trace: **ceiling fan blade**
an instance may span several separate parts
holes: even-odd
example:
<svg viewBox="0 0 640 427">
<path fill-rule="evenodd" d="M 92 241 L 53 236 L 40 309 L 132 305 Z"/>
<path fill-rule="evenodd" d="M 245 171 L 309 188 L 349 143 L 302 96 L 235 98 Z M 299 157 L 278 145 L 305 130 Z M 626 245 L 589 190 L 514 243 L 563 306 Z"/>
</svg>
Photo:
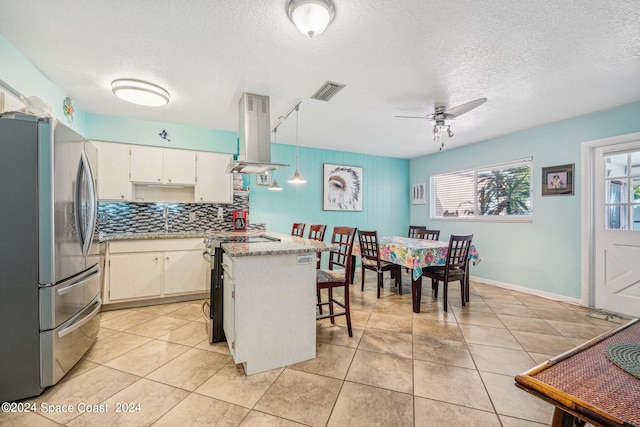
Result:
<svg viewBox="0 0 640 427">
<path fill-rule="evenodd" d="M 396 115 L 395 118 L 401 118 L 420 119 L 426 119 L 433 120 L 433 115 L 423 116 L 412 116 Z"/>
<path fill-rule="evenodd" d="M 444 114 L 453 118 L 457 117 L 477 107 L 486 102 L 487 98 L 480 98 L 452 108 L 445 110 Z"/>
</svg>

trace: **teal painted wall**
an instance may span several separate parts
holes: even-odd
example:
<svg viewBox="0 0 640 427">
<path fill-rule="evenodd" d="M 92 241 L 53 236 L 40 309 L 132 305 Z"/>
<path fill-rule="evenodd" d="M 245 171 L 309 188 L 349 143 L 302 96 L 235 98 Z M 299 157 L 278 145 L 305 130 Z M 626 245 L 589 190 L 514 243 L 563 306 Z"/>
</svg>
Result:
<svg viewBox="0 0 640 427">
<path fill-rule="evenodd" d="M 295 168 L 295 146 L 278 144 L 276 161 L 291 165 L 280 169 L 276 173 L 276 178 L 283 191 L 279 192 L 269 191 L 266 186 L 256 186 L 255 175 L 250 178 L 250 198 L 251 214 L 250 223 L 265 223 L 268 230 L 289 234 L 294 221 L 309 224 L 327 224 L 326 242 L 330 239 L 330 232 L 334 226 L 353 226 L 360 229 L 377 230 L 380 235 L 406 235 L 409 217 L 409 160 L 373 156 L 362 154 L 299 147 L 299 172 L 307 179 L 307 184 L 298 185 L 288 184 L 287 180 L 293 175 Z M 323 211 L 322 203 L 323 185 L 323 163 L 363 167 L 363 210 L 358 212 L 348 211 Z"/>
<path fill-rule="evenodd" d="M 640 131 L 640 102 L 568 120 L 471 145 L 410 160 L 410 183 L 428 182 L 431 174 L 533 156 L 533 222 L 527 223 L 483 222 L 479 221 L 467 222 L 429 219 L 429 205 L 411 205 L 410 223 L 440 229 L 445 239 L 452 233 L 472 233 L 482 261 L 470 271 L 472 275 L 496 281 L 579 299 L 581 295 L 581 160 L 581 146 L 583 142 Z M 565 164 L 575 163 L 575 194 L 571 196 L 541 196 L 542 167 Z"/>
<path fill-rule="evenodd" d="M 92 114 L 88 113 L 86 117 L 86 131 L 83 135 L 89 139 L 134 144 L 203 151 L 211 151 L 237 154 L 238 132 L 225 131 L 167 123 L 162 123 L 125 118 Z M 162 130 L 166 130 L 171 141 L 167 141 L 158 135 Z"/>
<path fill-rule="evenodd" d="M 55 85 L 36 67 L 26 58 L 0 33 L 0 79 L 8 85 L 26 97 L 37 96 L 50 105 L 53 116 L 73 129 L 84 135 L 86 130 L 85 125 L 85 113 L 79 108 L 75 108 L 73 123 L 69 123 L 64 115 L 63 108 L 63 103 L 67 95 Z"/>
</svg>

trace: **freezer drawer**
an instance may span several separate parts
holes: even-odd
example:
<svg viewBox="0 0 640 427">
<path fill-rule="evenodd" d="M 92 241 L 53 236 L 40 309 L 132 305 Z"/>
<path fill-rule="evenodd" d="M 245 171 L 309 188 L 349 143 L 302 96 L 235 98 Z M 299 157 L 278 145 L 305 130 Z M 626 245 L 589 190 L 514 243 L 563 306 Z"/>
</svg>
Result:
<svg viewBox="0 0 640 427">
<path fill-rule="evenodd" d="M 54 330 L 45 331 L 40 333 L 40 379 L 42 388 L 55 384 L 77 363 L 96 340 L 100 327 L 100 311 L 102 304 L 99 294 L 86 308 Z"/>
<path fill-rule="evenodd" d="M 40 302 L 40 330 L 43 331 L 54 329 L 71 318 L 95 299 L 101 292 L 101 270 L 99 265 L 94 265 L 93 267 L 79 275 L 64 281 L 54 286 L 41 287 L 39 292 Z"/>
</svg>

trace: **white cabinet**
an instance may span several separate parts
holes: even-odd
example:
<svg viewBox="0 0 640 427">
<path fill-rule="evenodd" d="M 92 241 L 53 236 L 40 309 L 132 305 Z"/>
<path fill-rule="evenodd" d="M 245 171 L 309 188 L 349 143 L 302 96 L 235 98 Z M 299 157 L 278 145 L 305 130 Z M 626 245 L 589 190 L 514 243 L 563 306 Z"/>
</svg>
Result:
<svg viewBox="0 0 640 427">
<path fill-rule="evenodd" d="M 232 174 L 226 173 L 226 167 L 232 159 L 232 155 L 219 153 L 205 152 L 198 152 L 196 163 L 196 175 L 195 202 L 222 203 L 233 203 L 232 178 Z"/>
<path fill-rule="evenodd" d="M 124 144 L 93 141 L 89 143 L 97 148 L 97 165 L 94 165 L 97 184 L 98 199 L 103 200 L 113 200 L 130 201 L 132 196 L 131 183 L 129 175 L 130 167 L 130 161 L 129 146 Z"/>
<path fill-rule="evenodd" d="M 206 291 L 206 268 L 210 268 L 210 265 L 205 262 L 202 257 L 202 249 L 195 251 L 178 251 L 164 252 L 164 294 L 166 295 L 183 293 L 188 292 Z"/>
<path fill-rule="evenodd" d="M 315 358 L 316 354 L 316 328 L 315 309 L 316 305 L 315 262 L 300 261 L 297 254 L 291 254 L 229 257 L 226 253 L 223 257 L 224 280 L 223 295 L 223 326 L 231 354 L 236 364 L 242 363 L 246 374 L 249 375 Z"/>
<path fill-rule="evenodd" d="M 169 149 L 155 147 L 139 146 L 131 146 L 130 151 L 131 155 L 130 162 L 131 181 L 135 183 L 157 184 L 180 185 L 195 185 L 195 167 L 196 155 L 194 151 Z"/>
<path fill-rule="evenodd" d="M 110 257 L 108 265 L 110 272 L 109 279 L 110 285 L 109 292 L 109 299 L 113 301 L 118 300 L 146 297 L 159 297 L 162 293 L 163 253 L 159 252 L 146 252 L 144 253 L 133 253 L 115 254 Z"/>
<path fill-rule="evenodd" d="M 108 243 L 103 298 L 105 304 L 156 299 L 188 295 L 200 296 L 208 290 L 207 274 L 210 264 L 201 257 L 204 249 L 203 239 L 163 239 L 114 241 Z"/>
</svg>

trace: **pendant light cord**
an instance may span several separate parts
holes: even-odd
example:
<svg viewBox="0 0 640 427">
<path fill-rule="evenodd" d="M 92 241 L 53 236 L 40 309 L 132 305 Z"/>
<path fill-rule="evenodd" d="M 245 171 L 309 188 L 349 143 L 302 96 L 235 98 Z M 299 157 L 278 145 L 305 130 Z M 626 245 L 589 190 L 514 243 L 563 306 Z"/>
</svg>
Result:
<svg viewBox="0 0 640 427">
<path fill-rule="evenodd" d="M 298 169 L 299 164 L 298 166 L 299 147 L 298 128 L 299 108 L 299 104 L 295 106 L 296 114 L 296 172 Z"/>
</svg>

